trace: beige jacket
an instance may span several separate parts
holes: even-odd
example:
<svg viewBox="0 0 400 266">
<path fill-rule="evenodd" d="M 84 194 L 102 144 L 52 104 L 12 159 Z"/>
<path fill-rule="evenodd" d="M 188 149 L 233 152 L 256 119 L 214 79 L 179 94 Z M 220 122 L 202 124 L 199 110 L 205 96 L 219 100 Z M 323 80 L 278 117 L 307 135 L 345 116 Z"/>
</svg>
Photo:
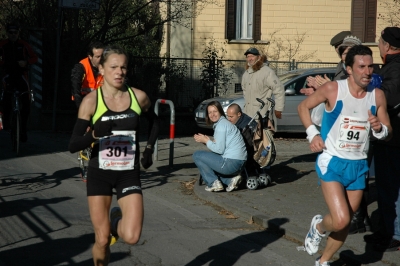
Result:
<svg viewBox="0 0 400 266">
<path fill-rule="evenodd" d="M 266 99 L 274 95 L 275 105 L 275 110 L 280 111 L 284 111 L 285 97 L 285 92 L 284 87 L 276 75 L 274 71 L 265 64 L 257 71 L 254 71 L 252 67 L 248 68 L 243 75 L 241 84 L 243 91 L 245 102 L 244 108 L 243 112 L 252 117 L 255 115 L 261 104 L 255 98 L 259 98 L 264 101 L 266 105 L 261 112 L 262 115 L 264 115 L 269 106 L 268 103 L 269 103 Z"/>
</svg>

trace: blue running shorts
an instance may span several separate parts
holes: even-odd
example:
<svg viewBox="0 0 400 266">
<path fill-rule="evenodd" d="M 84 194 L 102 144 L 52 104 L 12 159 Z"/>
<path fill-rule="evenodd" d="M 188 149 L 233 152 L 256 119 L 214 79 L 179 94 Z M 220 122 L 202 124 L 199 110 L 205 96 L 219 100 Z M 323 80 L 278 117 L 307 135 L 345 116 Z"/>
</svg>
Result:
<svg viewBox="0 0 400 266">
<path fill-rule="evenodd" d="M 324 152 L 317 157 L 316 166 L 316 170 L 319 178 L 326 182 L 330 182 L 334 181 L 338 182 L 342 184 L 346 190 L 363 190 L 366 185 L 366 180 L 369 168 L 368 169 L 368 164 L 366 159 L 358 160 L 351 160 L 339 158 L 328 154 Z"/>
</svg>

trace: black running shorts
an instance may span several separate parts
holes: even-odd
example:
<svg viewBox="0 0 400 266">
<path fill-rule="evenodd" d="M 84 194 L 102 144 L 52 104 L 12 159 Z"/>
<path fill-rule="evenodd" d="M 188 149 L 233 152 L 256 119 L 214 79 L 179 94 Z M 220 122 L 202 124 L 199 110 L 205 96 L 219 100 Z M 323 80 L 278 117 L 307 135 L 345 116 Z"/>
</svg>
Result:
<svg viewBox="0 0 400 266">
<path fill-rule="evenodd" d="M 116 188 L 117 200 L 125 196 L 136 193 L 142 194 L 140 176 L 140 171 L 139 166 L 137 169 L 120 171 L 109 170 L 105 170 L 89 166 L 88 168 L 87 181 L 87 196 L 97 196 L 101 195 L 108 196 L 113 196 L 113 188 Z"/>
</svg>

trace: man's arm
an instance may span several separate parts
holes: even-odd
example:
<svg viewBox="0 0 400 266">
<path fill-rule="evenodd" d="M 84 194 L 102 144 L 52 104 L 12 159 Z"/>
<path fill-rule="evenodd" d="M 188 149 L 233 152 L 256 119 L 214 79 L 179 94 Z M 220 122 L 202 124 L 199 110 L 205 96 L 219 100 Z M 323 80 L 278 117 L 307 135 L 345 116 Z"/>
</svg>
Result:
<svg viewBox="0 0 400 266">
<path fill-rule="evenodd" d="M 77 63 L 73 68 L 71 72 L 71 92 L 75 102 L 78 108 L 79 108 L 80 105 L 82 101 L 81 87 L 85 72 L 84 67 L 81 63 Z"/>
<path fill-rule="evenodd" d="M 386 98 L 383 91 L 379 89 L 375 89 L 375 94 L 377 107 L 377 111 L 376 116 L 375 116 L 369 112 L 369 121 L 371 126 L 372 132 L 375 137 L 379 139 L 384 139 L 387 141 L 391 139 L 392 135 L 392 129 L 389 116 L 387 112 L 387 105 Z"/>
<path fill-rule="evenodd" d="M 265 84 L 264 83 L 264 88 L 267 87 L 271 89 L 274 96 L 275 104 L 275 113 L 276 117 L 280 119 L 281 118 L 281 114 L 284 109 L 285 101 L 285 90 L 283 85 L 272 69 L 271 68 L 264 80 Z"/>
<path fill-rule="evenodd" d="M 302 101 L 298 106 L 298 113 L 301 121 L 306 128 L 307 138 L 310 143 L 310 149 L 314 152 L 318 152 L 322 151 L 325 147 L 324 142 L 319 134 L 320 133 L 312 122 L 310 110 L 314 108 L 321 103 L 328 102 L 328 106 L 333 106 L 337 95 L 337 82 L 328 82 L 322 86 L 312 94 Z"/>
<path fill-rule="evenodd" d="M 398 77 L 398 70 L 396 67 L 395 71 L 392 71 L 388 73 L 385 73 L 385 75 L 382 81 L 381 88 L 381 89 L 384 93 L 386 97 L 387 105 L 387 109 L 390 113 L 390 110 L 400 103 L 400 87 L 399 89 L 400 83 L 400 77 Z"/>
</svg>

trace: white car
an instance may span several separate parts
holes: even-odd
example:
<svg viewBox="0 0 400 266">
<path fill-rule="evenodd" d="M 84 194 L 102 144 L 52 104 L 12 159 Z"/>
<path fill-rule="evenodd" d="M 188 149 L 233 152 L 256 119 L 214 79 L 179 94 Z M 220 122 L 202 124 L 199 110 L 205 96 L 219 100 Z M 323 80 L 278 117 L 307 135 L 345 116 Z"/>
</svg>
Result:
<svg viewBox="0 0 400 266">
<path fill-rule="evenodd" d="M 336 68 L 313 68 L 311 69 L 297 69 L 278 76 L 285 88 L 285 108 L 282 114 L 282 119 L 278 119 L 274 118 L 277 124 L 277 129 L 281 132 L 304 132 L 305 130 L 298 115 L 297 108 L 298 104 L 308 96 L 300 93 L 300 89 L 306 88 L 306 78 L 309 76 L 323 75 L 325 74 L 332 80 L 335 74 Z M 206 112 L 205 108 L 210 101 L 219 101 L 223 107 L 225 114 L 230 104 L 235 103 L 242 107 L 243 109 L 244 103 L 243 91 L 232 94 L 216 97 L 202 101 L 195 110 L 195 119 L 198 126 L 204 128 L 213 128 L 205 123 Z"/>
</svg>

